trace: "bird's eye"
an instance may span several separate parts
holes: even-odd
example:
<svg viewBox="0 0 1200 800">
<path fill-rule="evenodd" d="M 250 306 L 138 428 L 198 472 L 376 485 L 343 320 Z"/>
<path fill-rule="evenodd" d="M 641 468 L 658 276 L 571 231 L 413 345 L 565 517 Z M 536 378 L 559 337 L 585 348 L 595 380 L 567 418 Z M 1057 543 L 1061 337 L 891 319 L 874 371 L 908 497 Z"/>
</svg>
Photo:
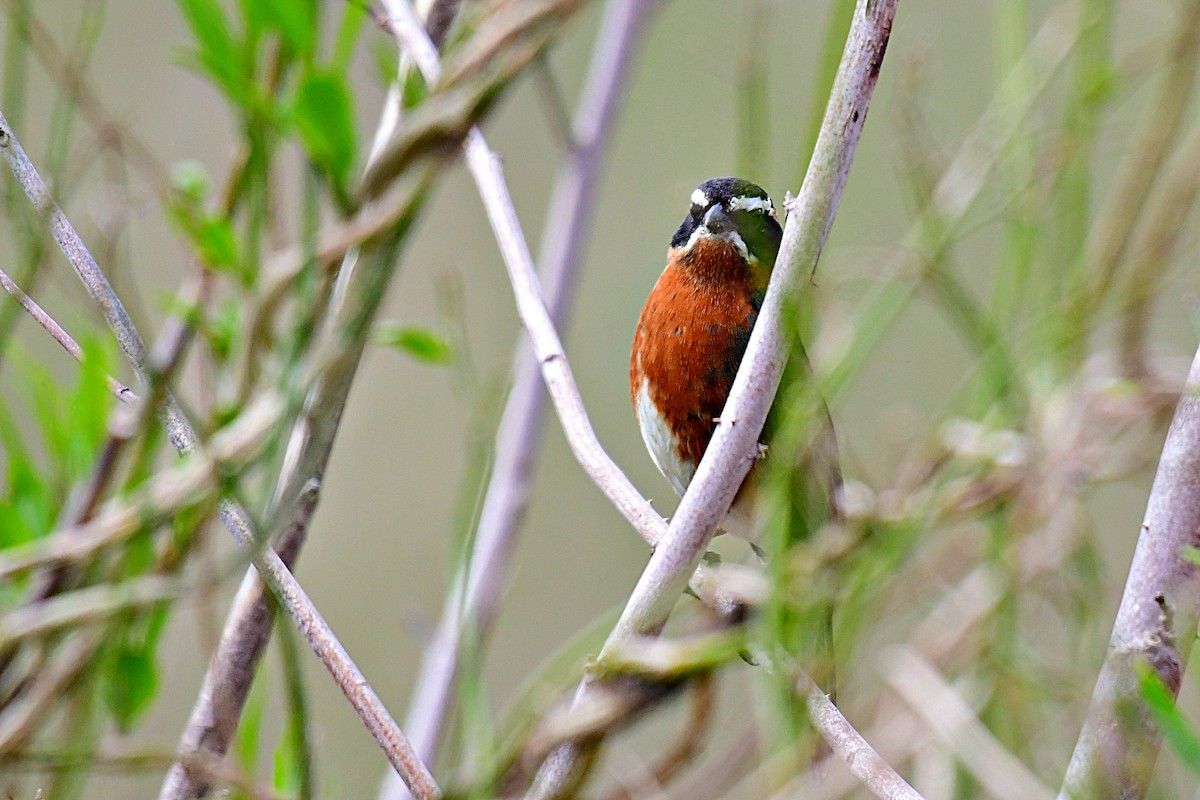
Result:
<svg viewBox="0 0 1200 800">
<path fill-rule="evenodd" d="M 690 209 L 690 216 L 693 218 L 698 220 L 702 218 L 705 210 L 703 206 L 699 204 L 693 203 Z"/>
</svg>

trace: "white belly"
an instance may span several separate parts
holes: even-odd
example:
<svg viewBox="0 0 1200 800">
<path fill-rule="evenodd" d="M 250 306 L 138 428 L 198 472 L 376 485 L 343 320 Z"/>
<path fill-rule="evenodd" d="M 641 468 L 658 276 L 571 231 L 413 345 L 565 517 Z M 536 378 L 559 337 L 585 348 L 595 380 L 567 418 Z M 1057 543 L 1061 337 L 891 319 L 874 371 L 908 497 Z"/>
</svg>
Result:
<svg viewBox="0 0 1200 800">
<path fill-rule="evenodd" d="M 637 396 L 636 414 L 642 436 L 651 457 L 658 469 L 670 482 L 677 493 L 682 496 L 695 473 L 696 465 L 689 460 L 681 458 L 674 444 L 668 424 L 651 402 L 647 380 L 643 378 L 642 384 Z"/>
</svg>

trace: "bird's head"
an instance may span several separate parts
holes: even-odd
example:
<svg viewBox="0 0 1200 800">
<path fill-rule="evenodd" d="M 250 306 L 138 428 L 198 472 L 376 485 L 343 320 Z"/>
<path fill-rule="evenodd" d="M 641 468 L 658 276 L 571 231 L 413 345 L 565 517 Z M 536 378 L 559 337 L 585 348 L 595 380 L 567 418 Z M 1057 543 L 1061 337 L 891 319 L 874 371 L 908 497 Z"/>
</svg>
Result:
<svg viewBox="0 0 1200 800">
<path fill-rule="evenodd" d="M 741 262 L 769 271 L 773 265 L 781 242 L 782 230 L 775 208 L 768 194 L 756 184 L 737 178 L 716 178 L 703 182 L 692 192 L 689 212 L 671 241 L 671 257 L 684 262 L 693 261 L 703 252 L 702 260 L 708 262 L 716 255 L 724 262 L 735 253 Z"/>
</svg>

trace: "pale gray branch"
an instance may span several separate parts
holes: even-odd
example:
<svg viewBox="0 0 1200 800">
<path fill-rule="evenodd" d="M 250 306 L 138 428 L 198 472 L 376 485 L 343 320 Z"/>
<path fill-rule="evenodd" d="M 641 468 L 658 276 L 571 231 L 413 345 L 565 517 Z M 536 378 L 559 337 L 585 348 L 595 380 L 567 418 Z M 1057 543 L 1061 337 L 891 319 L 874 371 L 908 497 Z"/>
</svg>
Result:
<svg viewBox="0 0 1200 800">
<path fill-rule="evenodd" d="M 979 720 L 969 706 L 933 667 L 914 651 L 904 648 L 896 648 L 884 660 L 888 668 L 887 680 L 910 707 L 958 757 L 960 761 L 989 793 L 1000 800 L 1049 800 L 1053 793 L 995 738 Z"/>
<path fill-rule="evenodd" d="M 222 501 L 220 512 L 223 521 L 293 619 L 398 772 L 421 799 L 440 797 L 440 792 L 424 764 L 417 758 L 405 736 L 289 570 L 272 549 L 261 547 L 245 509 L 230 501 Z M 93 298 L 138 374 L 145 381 L 148 349 L 103 272 L 57 204 L 25 153 L 4 116 L 0 112 L 0 150 L 37 210 L 46 217 L 53 236 Z M 169 393 L 160 413 L 169 438 L 181 453 L 191 453 L 199 444 L 193 428 Z"/>
<path fill-rule="evenodd" d="M 1079 797 L 1136 799 L 1142 797 L 1152 774 L 1162 734 L 1150 716 L 1141 695 L 1139 667 L 1149 666 L 1173 694 L 1178 693 L 1200 615 L 1200 570 L 1192 557 L 1200 528 L 1200 372 L 1200 354 L 1198 350 L 1164 444 L 1105 661 L 1095 687 L 1091 704 L 1064 780 L 1060 800 Z"/>
<path fill-rule="evenodd" d="M 538 364 L 528 343 L 520 342 L 516 358 L 515 377 L 496 436 L 495 463 L 480 514 L 464 589 L 461 573 L 452 583 L 438 628 L 426 650 L 412 694 L 405 726 L 420 757 L 431 764 L 439 748 L 458 673 L 462 637 L 468 633 L 482 640 L 487 634 L 506 583 L 519 526 L 527 504 L 530 478 L 536 458 L 545 403 Z M 558 326 L 567 311 L 599 184 L 599 169 L 637 38 L 653 6 L 652 0 L 612 0 L 607 4 L 570 140 L 572 146 L 559 173 L 549 207 L 539 271 L 551 322 Z M 391 772 L 386 777 L 380 797 L 408 797 L 405 789 Z M 384 0 L 389 10 L 397 2 Z"/>
<path fill-rule="evenodd" d="M 884 760 L 863 736 L 851 724 L 820 687 L 807 674 L 801 674 L 797 682 L 798 691 L 806 696 L 809 717 L 814 726 L 831 748 L 845 763 L 854 776 L 881 800 L 923 800 L 922 796 Z"/>
<path fill-rule="evenodd" d="M 24 292 L 4 271 L 0 270 L 0 284 L 30 315 L 46 331 L 71 355 L 78 361 L 82 361 L 84 357 L 83 350 L 73 338 L 35 301 Z M 124 403 L 129 404 L 136 402 L 138 395 L 111 376 L 106 376 L 106 382 L 111 392 Z"/>
</svg>

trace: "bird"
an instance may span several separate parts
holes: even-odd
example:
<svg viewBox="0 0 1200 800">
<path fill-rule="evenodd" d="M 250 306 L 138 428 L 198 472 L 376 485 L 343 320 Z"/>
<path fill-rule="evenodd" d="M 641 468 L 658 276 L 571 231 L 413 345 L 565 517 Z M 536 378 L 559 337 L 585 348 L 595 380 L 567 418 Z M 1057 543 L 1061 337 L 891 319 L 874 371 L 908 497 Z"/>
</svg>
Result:
<svg viewBox="0 0 1200 800">
<path fill-rule="evenodd" d="M 629 373 L 631 399 L 640 432 L 653 462 L 680 497 L 685 493 L 712 438 L 759 314 L 782 239 L 782 225 L 770 196 L 758 185 L 740 178 L 728 177 L 705 180 L 691 193 L 688 213 L 670 241 L 666 264 L 643 307 L 634 332 Z M 796 392 L 779 391 L 760 436 L 760 458 L 745 477 L 719 530 L 747 540 L 763 563 L 802 541 L 811 541 L 815 533 L 837 516 L 835 499 L 842 484 L 832 420 L 822 401 L 817 406 L 812 435 L 790 438 L 795 444 L 771 444 L 788 421 L 788 413 L 803 414 L 804 403 L 793 403 Z M 777 627 L 789 641 L 784 645 L 808 664 L 815 680 L 829 692 L 833 692 L 833 597 L 811 585 L 802 596 L 776 598 L 786 608 Z M 788 502 L 773 505 L 770 514 L 755 506 L 765 463 L 773 461 L 786 467 Z M 781 386 L 796 386 L 812 374 L 802 343 L 795 340 Z M 769 516 L 771 531 L 781 534 L 760 547 Z"/>
<path fill-rule="evenodd" d="M 679 496 L 683 496 L 712 437 L 759 314 L 782 237 L 782 227 L 773 202 L 765 190 L 750 181 L 734 177 L 706 179 L 691 193 L 688 213 L 670 241 L 666 265 L 642 309 L 634 334 L 629 373 L 630 393 L 640 432 L 654 463 Z M 757 463 L 741 485 L 722 528 L 753 543 L 759 537 L 753 517 L 754 487 L 760 471 Z M 760 441 L 760 453 L 769 454 L 771 433 L 779 424 L 780 410 L 773 406 Z M 792 359 L 807 371 L 807 360 L 798 342 Z"/>
</svg>

